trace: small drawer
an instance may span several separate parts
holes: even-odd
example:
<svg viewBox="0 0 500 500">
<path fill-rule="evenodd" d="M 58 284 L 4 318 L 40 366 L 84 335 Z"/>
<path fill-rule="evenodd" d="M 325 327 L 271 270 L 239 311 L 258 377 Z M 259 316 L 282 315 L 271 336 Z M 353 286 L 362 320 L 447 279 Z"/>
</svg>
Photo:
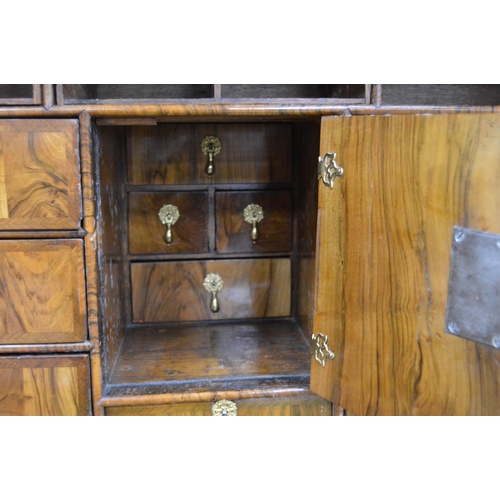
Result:
<svg viewBox="0 0 500 500">
<path fill-rule="evenodd" d="M 240 260 L 185 262 L 139 263 L 131 264 L 133 322 L 138 323 L 155 323 L 277 317 L 286 317 L 290 315 L 291 303 L 291 264 L 289 259 L 261 259 L 257 260 Z M 205 288 L 205 281 L 209 274 L 219 275 L 223 282 L 222 290 L 213 293 Z M 215 297 L 218 305 L 218 311 L 214 313 L 213 301 Z"/>
<path fill-rule="evenodd" d="M 244 399 L 230 402 L 230 406 L 236 409 L 236 416 L 332 416 L 332 404 L 325 400 L 316 396 L 297 396 L 299 397 L 265 398 Z M 105 409 L 106 416 L 213 416 L 213 403 L 207 402 L 205 403 L 184 403 L 160 405 L 120 407 L 109 407 Z"/>
<path fill-rule="evenodd" d="M 208 197 L 206 192 L 192 192 L 190 193 L 130 193 L 129 198 L 129 251 L 132 255 L 199 253 L 208 251 Z"/>
<path fill-rule="evenodd" d="M 86 302 L 83 257 L 83 242 L 79 240 L 37 240 L 15 241 L 0 241 L 0 344 L 30 344 L 83 342 L 86 338 Z"/>
<path fill-rule="evenodd" d="M 256 192 L 246 191 L 244 192 L 217 192 L 216 197 L 216 240 L 217 252 L 221 253 L 254 252 L 289 252 L 292 247 L 292 197 L 290 191 L 284 191 Z"/>
<path fill-rule="evenodd" d="M 82 216 L 82 206 L 80 180 L 78 120 L 53 120 L 0 120 L 0 230 L 70 230 L 79 228 Z"/>
<path fill-rule="evenodd" d="M 90 379 L 90 364 L 88 355 L 78 355 L 68 356 L 59 355 L 55 356 L 44 356 L 0 357 L 0 416 L 91 416 Z"/>
<path fill-rule="evenodd" d="M 155 127 L 129 127 L 127 136 L 128 152 L 128 180 L 131 185 L 224 184 L 267 183 L 287 183 L 291 181 L 290 165 L 292 164 L 292 128 L 290 124 L 255 123 L 257 124 L 162 124 Z M 213 158 L 213 174 L 207 175 L 209 156 L 202 151 L 202 144 L 207 137 L 216 137 L 220 143 L 220 150 Z"/>
</svg>

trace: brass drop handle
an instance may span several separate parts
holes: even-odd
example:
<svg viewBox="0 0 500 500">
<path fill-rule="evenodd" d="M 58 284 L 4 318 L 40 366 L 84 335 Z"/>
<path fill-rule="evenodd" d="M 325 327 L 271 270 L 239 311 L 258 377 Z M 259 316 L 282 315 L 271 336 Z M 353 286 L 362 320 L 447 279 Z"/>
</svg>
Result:
<svg viewBox="0 0 500 500">
<path fill-rule="evenodd" d="M 173 241 L 172 227 L 178 220 L 180 216 L 179 210 L 176 206 L 170 205 L 164 205 L 160 210 L 158 215 L 162 224 L 167 225 L 167 230 L 165 239 L 169 246 Z"/>
<path fill-rule="evenodd" d="M 212 416 L 237 416 L 237 406 L 234 402 L 226 400 L 222 400 L 213 404 L 211 408 L 211 412 Z"/>
<path fill-rule="evenodd" d="M 206 171 L 207 175 L 212 176 L 215 170 L 214 161 L 215 156 L 219 155 L 222 149 L 222 145 L 220 139 L 214 136 L 208 136 L 202 141 L 201 147 L 203 154 L 208 157 L 208 162 L 206 167 Z"/>
<path fill-rule="evenodd" d="M 218 313 L 220 309 L 217 295 L 223 288 L 224 282 L 220 275 L 212 273 L 207 275 L 204 282 L 204 287 L 212 296 L 210 304 L 210 308 L 213 313 L 216 314 Z"/>
<path fill-rule="evenodd" d="M 251 238 L 254 244 L 259 239 L 259 235 L 257 227 L 257 224 L 261 222 L 264 218 L 264 211 L 259 205 L 251 204 L 245 208 L 244 213 L 244 221 L 252 225 Z"/>
</svg>

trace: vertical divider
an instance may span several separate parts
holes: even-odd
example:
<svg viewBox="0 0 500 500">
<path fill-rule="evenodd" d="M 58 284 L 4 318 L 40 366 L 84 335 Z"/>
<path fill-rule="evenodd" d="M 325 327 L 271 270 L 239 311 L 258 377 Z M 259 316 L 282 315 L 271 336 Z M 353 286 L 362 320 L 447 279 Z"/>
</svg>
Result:
<svg viewBox="0 0 500 500">
<path fill-rule="evenodd" d="M 214 100 L 219 101 L 221 101 L 222 97 L 221 92 L 221 84 L 213 84 L 214 90 Z"/>
<path fill-rule="evenodd" d="M 211 253 L 215 252 L 216 248 L 216 225 L 215 202 L 215 187 L 211 186 L 208 189 L 208 208 L 209 212 L 208 221 L 208 234 L 209 252 Z"/>
</svg>

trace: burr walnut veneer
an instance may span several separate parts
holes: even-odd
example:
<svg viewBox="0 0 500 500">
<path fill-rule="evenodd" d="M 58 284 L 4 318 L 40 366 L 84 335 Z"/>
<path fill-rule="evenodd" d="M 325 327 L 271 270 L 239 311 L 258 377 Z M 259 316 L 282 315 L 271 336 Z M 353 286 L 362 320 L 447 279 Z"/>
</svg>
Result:
<svg viewBox="0 0 500 500">
<path fill-rule="evenodd" d="M 211 415 L 213 403 L 222 403 L 219 414 L 260 415 L 500 415 L 500 350 L 448 333 L 445 324 L 452 238 L 454 226 L 500 235 L 500 86 L 494 85 L 345 85 L 191 84 L 187 85 L 34 84 L 0 86 L 0 415 L 193 415 Z"/>
</svg>

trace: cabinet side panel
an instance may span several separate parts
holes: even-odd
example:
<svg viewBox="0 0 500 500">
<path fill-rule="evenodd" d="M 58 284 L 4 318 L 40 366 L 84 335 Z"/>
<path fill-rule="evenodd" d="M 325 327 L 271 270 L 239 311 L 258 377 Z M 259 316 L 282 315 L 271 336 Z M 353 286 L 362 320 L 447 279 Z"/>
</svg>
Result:
<svg viewBox="0 0 500 500">
<path fill-rule="evenodd" d="M 126 211 L 124 205 L 125 194 L 124 189 L 124 171 L 125 167 L 123 158 L 124 134 L 122 129 L 115 127 L 102 127 L 95 130 L 94 139 L 97 170 L 98 214 L 97 232 L 99 240 L 98 255 L 98 262 L 100 275 L 101 329 L 103 336 L 103 373 L 104 379 L 113 366 L 124 335 L 127 321 L 125 304 L 127 287 L 126 267 L 124 263 L 124 243 L 127 224 Z"/>
</svg>

